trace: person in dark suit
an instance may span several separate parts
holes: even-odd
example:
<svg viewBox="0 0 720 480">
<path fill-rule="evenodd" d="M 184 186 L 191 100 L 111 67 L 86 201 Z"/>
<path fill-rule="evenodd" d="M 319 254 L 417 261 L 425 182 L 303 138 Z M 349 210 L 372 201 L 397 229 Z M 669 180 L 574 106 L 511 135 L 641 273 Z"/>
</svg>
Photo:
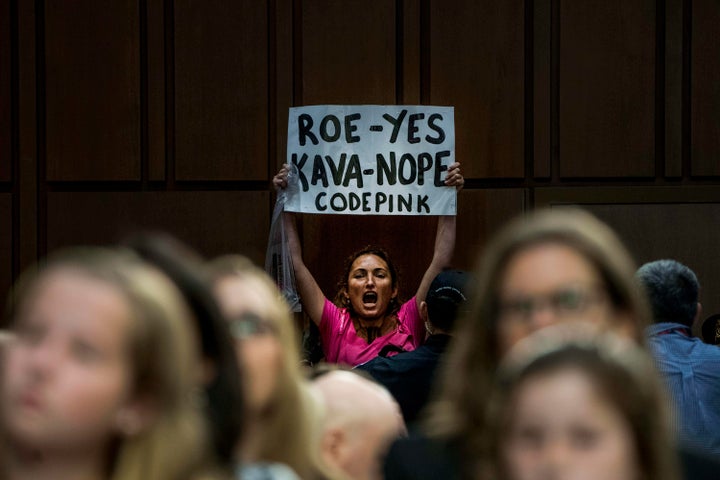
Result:
<svg viewBox="0 0 720 480">
<path fill-rule="evenodd" d="M 433 279 L 425 301 L 420 303 L 420 313 L 424 320 L 428 336 L 424 344 L 413 351 L 400 353 L 391 357 L 380 356 L 356 367 L 368 373 L 391 392 L 399 404 L 406 424 L 411 428 L 418 419 L 431 394 L 436 372 L 450 341 L 456 318 L 466 304 L 466 288 L 469 276 L 465 271 L 448 269 L 441 272 Z"/>
</svg>

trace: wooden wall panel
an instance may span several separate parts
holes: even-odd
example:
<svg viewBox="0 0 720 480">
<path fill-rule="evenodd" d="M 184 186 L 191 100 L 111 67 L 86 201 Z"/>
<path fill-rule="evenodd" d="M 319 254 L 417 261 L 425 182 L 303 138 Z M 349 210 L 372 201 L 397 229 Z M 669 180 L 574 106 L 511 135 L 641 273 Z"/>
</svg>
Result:
<svg viewBox="0 0 720 480">
<path fill-rule="evenodd" d="M 327 296 L 333 297 L 346 259 L 350 254 L 370 244 L 379 245 L 386 249 L 401 272 L 401 295 L 407 298 L 413 295 L 432 258 L 437 222 L 437 217 L 317 215 L 302 215 L 298 224 L 301 228 L 304 247 L 304 260 Z M 506 221 L 522 211 L 524 203 L 524 191 L 520 189 L 488 189 L 490 190 L 461 191 L 458 201 L 459 206 L 456 249 L 453 261 L 453 267 L 471 270 L 474 266 L 477 254 L 494 232 Z"/>
<path fill-rule="evenodd" d="M 533 5 L 533 94 L 533 176 L 537 178 L 550 178 L 552 173 L 552 160 L 553 108 L 553 76 L 555 72 L 553 60 L 553 39 L 552 4 L 551 0 L 534 0 Z"/>
<path fill-rule="evenodd" d="M 667 0 L 665 4 L 665 19 L 657 19 L 665 22 L 665 30 L 664 113 L 665 117 L 664 134 L 664 149 L 665 177 L 682 177 L 683 119 L 682 110 L 683 96 L 683 0 Z"/>
<path fill-rule="evenodd" d="M 720 76 L 720 38 L 717 34 L 717 28 L 720 23 L 720 3 L 716 0 L 693 0 L 692 7 L 691 71 L 691 175 L 696 176 L 720 176 L 720 84 L 718 80 Z"/>
<path fill-rule="evenodd" d="M 45 58 L 47 169 L 47 180 L 139 180 L 141 172 L 140 159 L 140 37 L 138 1 L 120 0 L 109 2 L 98 2 L 94 0 L 77 0 L 70 2 L 51 0 L 45 4 L 45 45 Z"/>
<path fill-rule="evenodd" d="M 502 189 L 465 190 L 461 192 L 459 200 L 458 235 L 455 256 L 455 263 L 462 268 L 472 268 L 476 266 L 477 258 L 481 253 L 489 239 L 507 222 L 526 210 L 525 189 L 517 188 Z"/>
<path fill-rule="evenodd" d="M 104 244 L 113 243 L 139 229 L 163 230 L 175 235 L 206 256 L 213 256 L 226 253 L 243 253 L 263 266 L 269 231 L 269 192 L 198 192 L 58 192 L 48 194 L 47 235 L 48 252 L 62 246 L 77 244 Z"/>
<path fill-rule="evenodd" d="M 293 6 L 291 1 L 275 2 L 274 20 L 275 36 L 276 40 L 274 54 L 274 76 L 271 76 L 271 88 L 276 87 L 270 93 L 271 99 L 274 95 L 275 102 L 270 102 L 270 108 L 274 110 L 274 122 L 271 126 L 270 135 L 274 137 L 274 152 L 271 143 L 270 162 L 272 176 L 286 160 L 287 130 L 289 109 L 293 104 L 293 80 L 294 76 L 293 57 Z"/>
<path fill-rule="evenodd" d="M 18 34 L 18 91 L 17 95 L 18 115 L 15 119 L 18 132 L 18 156 L 19 156 L 16 188 L 18 192 L 16 197 L 19 214 L 14 227 L 17 234 L 16 258 L 14 260 L 21 271 L 37 261 L 38 247 L 38 186 L 39 182 L 38 171 L 38 129 L 37 72 L 38 67 L 35 59 L 37 41 L 36 37 L 35 4 L 31 2 L 18 2 L 17 16 Z"/>
<path fill-rule="evenodd" d="M 11 157 L 11 59 L 11 53 L 10 4 L 10 0 L 0 0 L 0 181 L 9 181 L 12 176 L 11 168 L 12 164 Z"/>
<path fill-rule="evenodd" d="M 12 281 L 12 266 L 13 262 L 12 251 L 12 196 L 8 193 L 2 193 L 0 196 L 0 290 L 0 308 L 4 307 L 6 298 Z"/>
<path fill-rule="evenodd" d="M 559 141 L 560 177 L 603 177 L 654 176 L 655 134 L 655 28 L 656 16 L 654 0 L 642 0 L 630 2 L 625 0 L 564 1 L 560 3 Z"/>
<path fill-rule="evenodd" d="M 299 2 L 301 11 L 300 28 L 301 42 L 295 46 L 299 57 L 296 63 L 296 105 L 327 104 L 396 104 L 396 11 L 395 2 L 387 1 L 345 0 L 341 2 L 333 0 L 307 0 Z"/>
<path fill-rule="evenodd" d="M 398 62 L 402 61 L 402 65 L 398 65 L 402 70 L 402 78 L 400 91 L 398 96 L 397 103 L 402 104 L 412 105 L 421 103 L 421 80 L 420 76 L 421 68 L 422 38 L 421 21 L 421 2 L 417 0 L 401 2 L 402 8 L 402 38 L 400 47 L 402 59 L 398 59 Z"/>
<path fill-rule="evenodd" d="M 720 239 L 717 228 L 699 228 L 703 225 L 714 225 L 720 217 L 720 203 L 698 204 L 680 204 L 588 205 L 586 208 L 608 223 L 618 232 L 636 260 L 638 266 L 646 262 L 664 258 L 674 259 L 690 267 L 696 274 L 701 284 L 701 300 L 705 313 L 704 318 L 712 313 L 720 313 L 720 256 L 714 254 L 717 250 Z"/>
<path fill-rule="evenodd" d="M 456 159 L 464 162 L 467 177 L 495 177 L 518 178 L 524 176 L 524 90 L 524 46 L 524 2 L 520 0 L 497 1 L 493 0 L 433 0 L 431 4 L 429 32 L 422 32 L 430 37 L 429 54 L 430 67 L 428 104 L 455 105 L 456 147 Z"/>
<path fill-rule="evenodd" d="M 148 180 L 155 181 L 161 181 L 166 179 L 166 143 L 167 139 L 166 128 L 166 47 L 165 39 L 166 33 L 164 2 L 150 1 L 145 4 L 147 27 L 147 52 L 146 56 L 147 68 L 147 146 Z"/>
<path fill-rule="evenodd" d="M 267 2 L 255 0 L 231 1 L 175 1 L 175 147 L 175 180 L 263 180 L 267 178 L 268 136 L 268 41 Z"/>
</svg>

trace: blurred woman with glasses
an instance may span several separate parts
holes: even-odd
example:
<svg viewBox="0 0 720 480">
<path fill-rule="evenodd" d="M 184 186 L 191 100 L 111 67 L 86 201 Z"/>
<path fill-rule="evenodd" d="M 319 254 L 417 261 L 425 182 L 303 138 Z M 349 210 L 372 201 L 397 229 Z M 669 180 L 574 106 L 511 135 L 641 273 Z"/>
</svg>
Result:
<svg viewBox="0 0 720 480">
<path fill-rule="evenodd" d="M 240 465 L 239 478 L 253 478 L 257 475 L 278 479 L 300 478 L 305 479 L 322 479 L 330 477 L 319 461 L 319 442 L 321 414 L 302 373 L 297 334 L 289 307 L 269 276 L 243 256 L 224 256 L 210 262 L 207 271 L 216 296 L 235 340 L 237 359 L 243 373 L 246 423 L 243 436 L 237 448 L 237 457 Z"/>
<path fill-rule="evenodd" d="M 585 322 L 600 330 L 610 329 L 641 344 L 644 327 L 650 324 L 650 314 L 646 299 L 634 281 L 635 263 L 617 236 L 609 227 L 587 212 L 572 207 L 552 210 L 542 210 L 514 219 L 494 237 L 481 256 L 476 269 L 476 290 L 471 294 L 469 314 L 461 318 L 441 377 L 436 401 L 432 403 L 425 427 L 426 436 L 395 444 L 388 458 L 386 478 L 474 478 L 485 451 L 485 409 L 490 381 L 501 358 L 515 343 L 543 327 L 564 322 Z M 427 461 L 410 463 L 408 457 L 422 458 Z"/>
</svg>

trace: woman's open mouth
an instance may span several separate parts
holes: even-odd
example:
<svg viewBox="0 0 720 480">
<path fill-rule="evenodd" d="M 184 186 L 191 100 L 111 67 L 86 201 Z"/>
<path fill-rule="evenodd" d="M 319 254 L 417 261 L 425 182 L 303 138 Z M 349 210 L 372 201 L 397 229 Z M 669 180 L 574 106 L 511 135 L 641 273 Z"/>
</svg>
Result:
<svg viewBox="0 0 720 480">
<path fill-rule="evenodd" d="M 366 292 L 363 296 L 362 298 L 363 304 L 368 305 L 375 305 L 377 302 L 378 297 L 376 292 Z"/>
</svg>

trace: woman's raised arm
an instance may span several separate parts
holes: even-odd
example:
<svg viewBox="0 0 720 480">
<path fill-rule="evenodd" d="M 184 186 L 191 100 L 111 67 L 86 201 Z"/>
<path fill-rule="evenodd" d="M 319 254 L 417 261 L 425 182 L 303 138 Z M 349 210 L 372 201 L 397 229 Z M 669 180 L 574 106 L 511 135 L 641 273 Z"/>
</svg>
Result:
<svg viewBox="0 0 720 480">
<path fill-rule="evenodd" d="M 456 237 L 456 216 L 440 216 L 438 219 L 436 235 L 433 256 L 431 262 L 422 279 L 415 296 L 418 308 L 425 299 L 432 281 L 438 273 L 450 266 L 454 252 Z M 460 163 L 456 162 L 449 166 L 445 182 L 446 186 L 455 186 L 458 191 L 461 190 L 464 184 L 464 179 L 460 171 Z"/>
<path fill-rule="evenodd" d="M 287 212 L 283 212 L 283 218 L 284 226 L 291 255 L 297 288 L 300 295 L 301 302 L 306 313 L 316 325 L 319 325 L 322 315 L 325 300 L 325 296 L 311 273 L 304 263 L 302 256 L 302 250 L 294 216 L 294 214 Z M 287 178 L 289 171 L 289 167 L 286 163 L 273 179 L 273 184 L 277 190 L 281 190 L 287 187 Z"/>
</svg>

